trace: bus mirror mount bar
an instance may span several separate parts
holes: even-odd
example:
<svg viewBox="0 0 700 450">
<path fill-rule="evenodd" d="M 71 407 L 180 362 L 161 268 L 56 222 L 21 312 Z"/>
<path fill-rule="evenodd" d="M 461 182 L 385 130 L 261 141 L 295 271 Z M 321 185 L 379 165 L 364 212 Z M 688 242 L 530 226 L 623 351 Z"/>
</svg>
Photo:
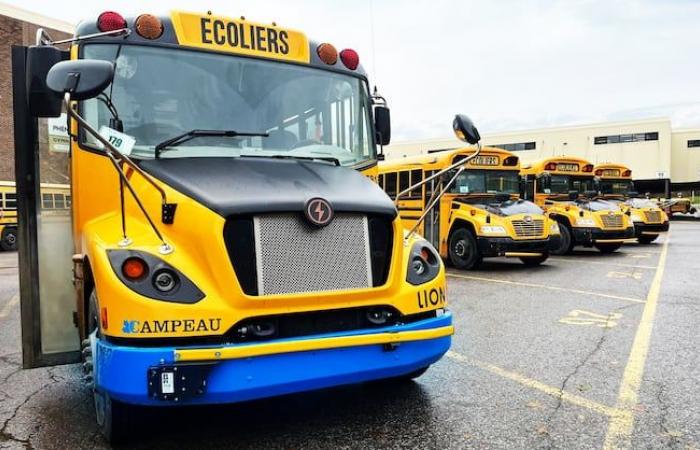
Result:
<svg viewBox="0 0 700 450">
<path fill-rule="evenodd" d="M 161 246 L 159 250 L 160 254 L 168 254 L 173 252 L 173 248 L 166 242 L 138 196 L 130 182 L 120 167 L 120 162 L 124 163 L 140 174 L 160 192 L 163 203 L 163 206 L 168 205 L 172 210 L 172 214 L 174 214 L 174 204 L 167 204 L 164 190 L 159 186 L 129 158 L 120 152 L 106 139 L 79 115 L 71 103 L 70 93 L 66 92 L 64 96 L 64 105 L 69 115 L 79 122 L 80 125 L 101 142 L 106 150 L 106 154 L 118 173 L 121 181 L 127 188 L 158 238 L 161 242 Z M 123 243 L 130 242 L 124 230 Z M 163 213 L 165 215 L 166 209 L 164 206 Z M 123 220 L 123 226 L 125 230 L 125 221 Z M 125 213 L 122 207 L 122 215 Z"/>
<path fill-rule="evenodd" d="M 51 45 L 55 45 L 78 42 L 95 38 L 107 36 L 119 36 L 124 35 L 124 37 L 130 36 L 131 30 L 127 28 L 95 33 L 81 36 L 75 36 L 71 38 L 55 41 L 51 37 L 45 29 L 39 28 L 36 33 L 36 38 L 35 42 L 37 46 Z"/>
<path fill-rule="evenodd" d="M 475 153 L 466 158 L 456 162 L 444 169 L 434 174 L 429 177 L 397 194 L 394 204 L 398 207 L 399 198 L 403 195 L 456 168 L 458 169 L 441 190 L 437 194 L 433 193 L 424 211 L 404 239 L 405 243 L 413 235 L 424 220 L 444 194 L 452 185 L 461 173 L 465 170 L 468 163 L 479 155 L 481 151 L 481 144 L 477 142 L 477 149 Z"/>
</svg>

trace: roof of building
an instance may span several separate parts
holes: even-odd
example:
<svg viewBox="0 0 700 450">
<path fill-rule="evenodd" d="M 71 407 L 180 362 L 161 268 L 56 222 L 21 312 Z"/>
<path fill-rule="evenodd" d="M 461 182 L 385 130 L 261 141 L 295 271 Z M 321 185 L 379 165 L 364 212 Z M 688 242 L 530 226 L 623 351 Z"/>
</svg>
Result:
<svg viewBox="0 0 700 450">
<path fill-rule="evenodd" d="M 6 3 L 0 2 L 0 15 L 10 17 L 22 21 L 64 32 L 72 34 L 75 29 L 75 24 L 74 24 L 53 18 L 28 10 L 11 5 Z"/>
</svg>

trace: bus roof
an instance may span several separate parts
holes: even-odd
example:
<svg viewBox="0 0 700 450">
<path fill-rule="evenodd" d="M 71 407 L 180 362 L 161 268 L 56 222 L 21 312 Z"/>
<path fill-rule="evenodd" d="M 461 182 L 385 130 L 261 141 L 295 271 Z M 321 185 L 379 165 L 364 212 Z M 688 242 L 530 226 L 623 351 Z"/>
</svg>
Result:
<svg viewBox="0 0 700 450">
<path fill-rule="evenodd" d="M 560 155 L 522 164 L 521 174 L 536 174 L 544 172 L 559 173 L 571 174 L 574 173 L 578 175 L 593 176 L 592 170 L 589 172 L 582 172 L 583 167 L 588 166 L 592 169 L 593 165 L 588 160 L 574 156 Z M 577 170 L 558 170 L 558 164 L 566 165 L 567 164 L 573 164 L 577 165 Z M 549 164 L 556 164 L 557 169 L 549 170 L 544 168 Z"/>
<path fill-rule="evenodd" d="M 127 36 L 106 36 L 90 39 L 89 43 L 134 44 L 209 51 L 234 55 L 297 63 L 366 78 L 365 70 L 359 64 L 354 71 L 346 67 L 339 56 L 333 64 L 327 64 L 320 59 L 318 49 L 321 44 L 311 41 L 301 32 L 279 26 L 275 23 L 265 24 L 251 22 L 243 17 L 234 19 L 213 15 L 209 12 L 199 13 L 172 11 L 169 16 L 157 16 L 162 25 L 162 33 L 157 37 L 150 39 L 143 37 L 137 32 L 136 21 L 145 14 L 134 16 L 124 16 L 127 26 L 132 32 Z M 76 37 L 100 32 L 97 26 L 98 16 L 80 22 L 76 29 Z"/>
<path fill-rule="evenodd" d="M 629 167 L 622 164 L 614 163 L 603 163 L 597 164 L 594 168 L 594 174 L 602 179 L 632 179 L 632 172 Z"/>
<path fill-rule="evenodd" d="M 382 162 L 379 165 L 380 172 L 387 172 L 420 167 L 435 168 L 443 168 L 453 163 L 456 156 L 465 155 L 465 156 L 472 155 L 477 149 L 473 147 L 462 148 L 437 152 L 425 155 L 420 155 L 408 157 Z M 483 147 L 480 153 L 481 156 L 500 156 L 501 163 L 506 157 L 516 156 L 511 152 L 495 147 Z M 515 165 L 503 167 L 502 165 L 494 166 L 502 170 L 519 170 L 519 158 Z M 486 169 L 490 166 L 482 166 Z"/>
</svg>

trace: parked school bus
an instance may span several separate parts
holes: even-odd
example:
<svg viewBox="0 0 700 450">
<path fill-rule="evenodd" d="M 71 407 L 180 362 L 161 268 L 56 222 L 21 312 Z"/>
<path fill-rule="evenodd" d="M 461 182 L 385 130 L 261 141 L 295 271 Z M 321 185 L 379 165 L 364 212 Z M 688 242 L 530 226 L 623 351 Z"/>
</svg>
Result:
<svg viewBox="0 0 700 450">
<path fill-rule="evenodd" d="M 581 158 L 566 156 L 558 156 L 523 165 L 521 173 L 525 181 L 522 186 L 524 197 L 533 201 L 546 210 L 550 217 L 558 222 L 561 235 L 560 246 L 551 253 L 559 255 L 568 253 L 577 245 L 596 248 L 603 253 L 611 253 L 620 248 L 625 241 L 634 237 L 634 227 L 628 216 L 612 203 L 597 198 L 592 164 Z"/>
<path fill-rule="evenodd" d="M 419 376 L 448 350 L 453 330 L 451 313 L 446 309 L 445 269 L 433 245 L 416 235 L 406 235 L 394 204 L 376 184 L 377 144 L 389 144 L 389 111 L 381 97 L 370 95 L 368 80 L 355 51 L 312 42 L 303 34 L 283 27 L 201 14 L 174 12 L 164 18 L 146 14 L 128 19 L 110 11 L 80 24 L 66 56 L 45 36 L 42 46 L 26 50 L 44 52 L 32 80 L 47 70 L 46 87 L 35 86 L 34 94 L 48 101 L 59 92 L 70 117 L 77 324 L 84 342 L 85 368 L 93 376 L 96 417 L 103 434 L 112 441 L 124 438 L 135 416 L 133 405 L 184 405 L 235 402 L 375 379 L 406 379 Z M 51 54 L 55 61 L 70 58 L 47 67 Z M 45 108 L 36 115 L 58 113 Z"/>
<path fill-rule="evenodd" d="M 668 215 L 653 201 L 645 198 L 639 198 L 634 189 L 632 178 L 632 171 L 627 167 L 621 164 L 605 163 L 594 166 L 594 172 L 598 185 L 597 189 L 601 197 L 618 205 L 623 213 L 629 213 L 630 218 L 634 225 L 635 235 L 638 241 L 643 244 L 651 243 L 662 233 L 668 231 L 669 227 Z"/>
<path fill-rule="evenodd" d="M 17 249 L 17 197 L 15 183 L 8 181 L 0 181 L 0 249 L 7 251 L 12 251 Z M 70 209 L 71 200 L 70 185 L 42 183 L 40 185 L 42 208 L 47 211 L 61 211 Z"/>
<path fill-rule="evenodd" d="M 496 148 L 482 148 L 478 156 L 466 163 L 464 171 L 455 178 L 438 204 L 418 229 L 439 251 L 441 256 L 460 269 L 472 269 L 477 267 L 485 257 L 519 257 L 526 265 L 537 265 L 546 260 L 551 250 L 559 246 L 559 232 L 557 223 L 545 216 L 543 210 L 533 203 L 519 198 L 519 158 L 510 152 Z M 465 148 L 379 163 L 379 183 L 391 198 L 420 181 L 474 154 L 475 148 Z M 424 213 L 433 193 L 442 189 L 452 174 L 448 173 L 398 199 L 398 208 L 403 224 L 410 229 Z"/>
</svg>

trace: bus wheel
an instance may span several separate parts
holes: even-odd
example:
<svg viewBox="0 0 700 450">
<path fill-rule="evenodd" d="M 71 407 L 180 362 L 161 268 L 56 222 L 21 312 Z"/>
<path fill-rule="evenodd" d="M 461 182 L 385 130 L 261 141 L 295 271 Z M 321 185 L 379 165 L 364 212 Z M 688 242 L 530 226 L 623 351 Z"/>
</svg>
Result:
<svg viewBox="0 0 700 450">
<path fill-rule="evenodd" d="M 452 233 L 449 240 L 449 258 L 451 262 L 457 269 L 468 270 L 476 268 L 481 263 L 482 258 L 479 253 L 476 240 L 471 232 L 464 228 L 459 228 Z"/>
<path fill-rule="evenodd" d="M 548 259 L 549 255 L 545 253 L 541 255 L 536 257 L 520 257 L 520 259 L 525 266 L 531 267 L 538 266 Z"/>
<path fill-rule="evenodd" d="M 560 237 L 560 241 L 558 247 L 551 250 L 551 253 L 555 255 L 564 255 L 570 253 L 572 250 L 574 245 L 572 232 L 569 226 L 563 223 L 559 223 Z"/>
<path fill-rule="evenodd" d="M 90 380 L 93 388 L 93 397 L 97 424 L 102 435 L 109 444 L 123 443 L 129 433 L 133 436 L 135 424 L 138 419 L 134 419 L 135 411 L 127 405 L 112 399 L 108 394 L 98 389 L 94 381 L 94 363 L 90 339 L 94 336 L 99 339 L 99 321 L 96 292 L 93 287 L 88 304 L 87 328 L 86 330 L 88 337 L 82 344 L 83 364 L 83 369 L 86 375 L 86 379 Z"/>
<path fill-rule="evenodd" d="M 619 249 L 622 245 L 623 244 L 615 243 L 598 243 L 594 245 L 601 253 L 605 254 L 609 254 L 614 252 Z"/>
<path fill-rule="evenodd" d="M 649 244 L 654 241 L 658 238 L 658 235 L 642 235 L 637 238 L 638 242 L 641 244 Z"/>
<path fill-rule="evenodd" d="M 13 251 L 17 249 L 17 229 L 10 227 L 4 228 L 0 237 L 0 248 L 5 251 Z"/>
</svg>

